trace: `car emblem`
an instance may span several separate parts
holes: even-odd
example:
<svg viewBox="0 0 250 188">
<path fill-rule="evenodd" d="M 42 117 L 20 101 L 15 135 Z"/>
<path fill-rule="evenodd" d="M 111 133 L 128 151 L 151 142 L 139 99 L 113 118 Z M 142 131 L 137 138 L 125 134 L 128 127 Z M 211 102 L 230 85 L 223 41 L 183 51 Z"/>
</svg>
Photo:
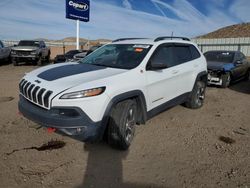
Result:
<svg viewBox="0 0 250 188">
<path fill-rule="evenodd" d="M 42 82 L 39 80 L 35 80 L 36 83 L 40 84 Z"/>
</svg>

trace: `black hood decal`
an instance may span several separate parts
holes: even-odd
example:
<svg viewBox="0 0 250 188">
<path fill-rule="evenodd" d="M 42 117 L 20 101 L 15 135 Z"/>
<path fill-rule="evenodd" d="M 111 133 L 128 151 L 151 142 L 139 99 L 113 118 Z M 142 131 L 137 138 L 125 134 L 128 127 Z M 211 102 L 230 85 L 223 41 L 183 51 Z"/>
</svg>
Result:
<svg viewBox="0 0 250 188">
<path fill-rule="evenodd" d="M 65 77 L 74 75 L 88 72 L 93 71 L 102 70 L 100 69 L 105 69 L 106 67 L 92 65 L 90 64 L 68 64 L 70 65 L 66 65 L 58 67 L 53 68 L 45 71 L 39 74 L 38 77 L 45 80 L 50 81 L 51 81 Z"/>
</svg>

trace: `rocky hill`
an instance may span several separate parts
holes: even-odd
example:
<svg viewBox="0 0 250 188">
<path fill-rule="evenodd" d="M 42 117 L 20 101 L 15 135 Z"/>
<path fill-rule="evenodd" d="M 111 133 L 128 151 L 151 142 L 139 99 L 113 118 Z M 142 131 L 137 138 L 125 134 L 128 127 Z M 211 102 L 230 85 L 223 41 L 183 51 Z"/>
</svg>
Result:
<svg viewBox="0 0 250 188">
<path fill-rule="evenodd" d="M 246 37 L 250 37 L 250 22 L 248 23 L 244 23 L 228 26 L 217 30 L 207 34 L 200 36 L 196 37 L 199 38 L 231 38 Z"/>
</svg>

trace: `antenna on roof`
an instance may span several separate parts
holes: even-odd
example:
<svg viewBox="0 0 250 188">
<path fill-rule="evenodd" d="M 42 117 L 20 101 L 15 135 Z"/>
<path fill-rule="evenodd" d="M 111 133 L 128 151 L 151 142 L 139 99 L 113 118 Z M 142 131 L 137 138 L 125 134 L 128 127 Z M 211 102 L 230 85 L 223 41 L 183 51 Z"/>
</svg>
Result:
<svg viewBox="0 0 250 188">
<path fill-rule="evenodd" d="M 171 37 L 171 41 L 173 37 L 173 33 L 174 33 L 172 30 Z"/>
</svg>

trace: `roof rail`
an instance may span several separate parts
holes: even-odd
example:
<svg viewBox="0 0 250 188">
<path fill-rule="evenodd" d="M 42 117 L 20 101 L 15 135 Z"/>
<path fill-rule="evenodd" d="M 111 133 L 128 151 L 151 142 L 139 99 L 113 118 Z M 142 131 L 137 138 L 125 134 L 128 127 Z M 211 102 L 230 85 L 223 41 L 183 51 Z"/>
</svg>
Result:
<svg viewBox="0 0 250 188">
<path fill-rule="evenodd" d="M 163 37 L 159 37 L 154 40 L 154 42 L 161 41 L 161 40 L 170 39 L 170 40 L 175 39 L 181 39 L 186 41 L 190 41 L 190 39 L 185 37 L 181 37 L 171 36 L 161 36 Z"/>
<path fill-rule="evenodd" d="M 131 40 L 144 39 L 148 39 L 146 38 L 120 38 L 115 40 L 111 41 L 114 42 L 115 42 L 127 40 Z"/>
</svg>

